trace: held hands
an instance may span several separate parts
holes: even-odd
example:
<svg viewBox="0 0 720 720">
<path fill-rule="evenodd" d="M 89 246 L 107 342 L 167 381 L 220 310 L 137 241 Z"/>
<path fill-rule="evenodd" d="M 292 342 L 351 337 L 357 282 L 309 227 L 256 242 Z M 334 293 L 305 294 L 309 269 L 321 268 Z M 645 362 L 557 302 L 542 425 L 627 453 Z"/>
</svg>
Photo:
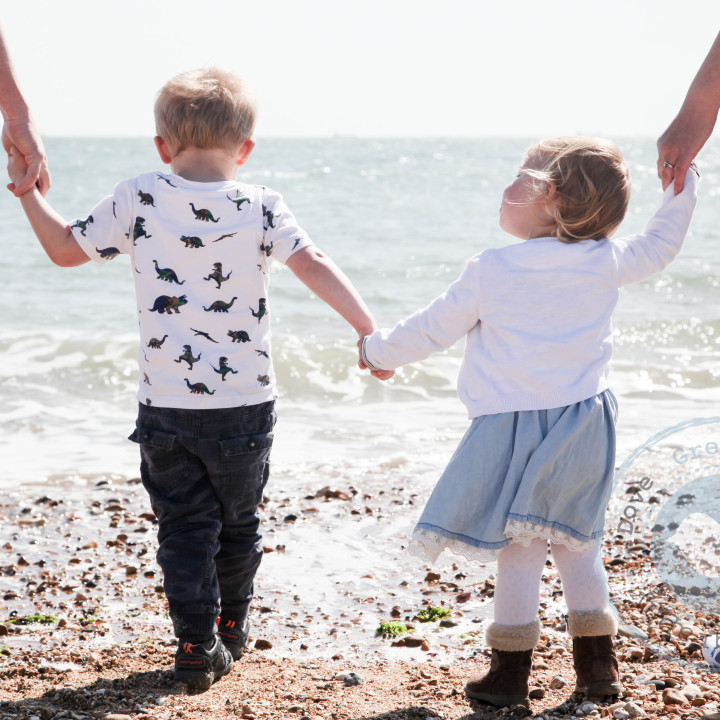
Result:
<svg viewBox="0 0 720 720">
<path fill-rule="evenodd" d="M 394 371 L 384 370 L 371 370 L 371 375 L 382 381 L 388 380 L 394 376 Z M 362 344 L 364 338 L 360 338 L 357 343 L 359 356 L 358 365 L 360 369 L 369 369 L 362 359 Z"/>
<path fill-rule="evenodd" d="M 677 195 L 682 191 L 686 174 L 695 156 L 704 145 L 712 132 L 715 122 L 715 117 L 705 117 L 702 113 L 686 114 L 681 112 L 665 131 L 657 141 L 658 153 L 657 167 L 664 191 L 670 184 L 674 184 L 674 191 Z"/>
<path fill-rule="evenodd" d="M 7 186 L 10 191 L 16 193 L 16 187 L 22 186 L 22 182 L 28 173 L 28 166 L 24 156 L 15 145 L 11 144 L 6 147 L 8 154 L 8 158 L 7 169 L 9 177 L 11 181 Z"/>
<path fill-rule="evenodd" d="M 51 182 L 43 143 L 32 122 L 23 122 L 7 120 L 2 128 L 2 144 L 9 155 L 14 148 L 18 158 L 22 159 L 22 163 L 16 161 L 16 167 L 23 167 L 23 171 L 11 176 L 12 182 L 6 187 L 18 197 L 37 187 L 43 198 L 49 189 Z"/>
</svg>

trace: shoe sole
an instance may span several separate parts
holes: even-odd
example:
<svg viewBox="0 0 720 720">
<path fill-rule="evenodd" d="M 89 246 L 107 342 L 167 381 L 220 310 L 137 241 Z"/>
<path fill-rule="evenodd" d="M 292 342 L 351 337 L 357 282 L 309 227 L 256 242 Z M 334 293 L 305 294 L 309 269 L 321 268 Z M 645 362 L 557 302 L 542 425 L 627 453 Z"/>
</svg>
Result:
<svg viewBox="0 0 720 720">
<path fill-rule="evenodd" d="M 179 669 L 176 667 L 174 671 L 174 677 L 175 681 L 183 683 L 187 686 L 189 693 L 194 694 L 205 692 L 216 682 L 231 671 L 233 667 L 233 662 L 230 662 L 219 671 L 215 671 L 211 668 L 197 669 Z"/>
<path fill-rule="evenodd" d="M 588 685 L 584 688 L 576 687 L 575 692 L 584 694 L 587 697 L 600 697 L 608 695 L 616 695 L 623 691 L 622 685 L 618 682 L 602 682 Z"/>
<path fill-rule="evenodd" d="M 206 672 L 198 670 L 181 670 L 175 669 L 174 676 L 175 681 L 185 684 L 191 694 L 204 692 L 209 690 L 215 680 L 222 676 L 220 675 L 216 679 L 212 670 Z"/>
<path fill-rule="evenodd" d="M 467 696 L 473 699 L 499 707 L 509 707 L 515 705 L 522 705 L 529 709 L 530 705 L 530 698 L 518 695 L 504 695 L 485 693 L 476 693 L 466 687 L 464 689 Z"/>
</svg>

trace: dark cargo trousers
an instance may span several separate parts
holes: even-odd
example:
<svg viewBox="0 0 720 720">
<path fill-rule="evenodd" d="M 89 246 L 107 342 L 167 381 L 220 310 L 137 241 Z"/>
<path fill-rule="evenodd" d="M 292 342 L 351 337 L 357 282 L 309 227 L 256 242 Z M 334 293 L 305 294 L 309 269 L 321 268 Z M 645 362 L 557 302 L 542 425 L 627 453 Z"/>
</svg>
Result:
<svg viewBox="0 0 720 720">
<path fill-rule="evenodd" d="M 276 418 L 274 401 L 257 405 L 226 409 L 188 410 L 140 405 L 137 426 L 130 439 L 140 444 L 142 481 L 150 497 L 152 508 L 158 520 L 158 562 L 164 572 L 164 587 L 176 636 L 191 639 L 210 638 L 219 615 L 242 619 L 246 616 L 253 593 L 253 581 L 262 557 L 258 509 L 269 474 L 269 458 Z"/>
</svg>

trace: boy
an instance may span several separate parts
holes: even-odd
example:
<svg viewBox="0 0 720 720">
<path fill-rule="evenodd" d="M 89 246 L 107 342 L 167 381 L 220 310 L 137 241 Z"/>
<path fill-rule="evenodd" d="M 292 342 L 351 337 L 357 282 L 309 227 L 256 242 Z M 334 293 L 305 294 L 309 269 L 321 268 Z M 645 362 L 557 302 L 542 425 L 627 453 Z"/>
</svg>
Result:
<svg viewBox="0 0 720 720">
<path fill-rule="evenodd" d="M 94 260 L 103 264 L 122 252 L 131 255 L 140 324 L 138 424 L 130 439 L 140 444 L 142 479 L 158 521 L 158 561 L 164 571 L 164 585 L 178 646 L 174 677 L 200 693 L 231 669 L 233 661 L 241 658 L 248 635 L 248 611 L 253 592 L 253 580 L 262 556 L 258 508 L 268 476 L 273 435 L 275 386 L 270 351 L 268 264 L 270 256 L 286 264 L 304 284 L 348 321 L 362 338 L 376 329 L 371 315 L 347 277 L 312 244 L 278 194 L 264 187 L 236 182 L 237 168 L 246 162 L 252 150 L 255 109 L 242 80 L 229 72 L 212 68 L 181 73 L 163 86 L 155 103 L 157 151 L 173 173 L 148 173 L 121 183 L 84 218 L 70 225 L 53 211 L 35 188 L 21 197 L 22 205 L 46 253 L 57 264 L 66 268 Z M 11 147 L 8 168 L 14 184 L 25 172 L 23 154 Z"/>
</svg>

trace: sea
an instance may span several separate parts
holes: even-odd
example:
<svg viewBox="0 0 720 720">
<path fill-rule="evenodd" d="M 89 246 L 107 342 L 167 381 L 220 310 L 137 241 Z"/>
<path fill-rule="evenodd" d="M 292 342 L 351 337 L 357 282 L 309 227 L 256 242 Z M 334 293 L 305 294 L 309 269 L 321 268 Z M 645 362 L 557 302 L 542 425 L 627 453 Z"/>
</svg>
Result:
<svg viewBox="0 0 720 720">
<path fill-rule="evenodd" d="M 460 274 L 467 259 L 479 251 L 516 242 L 498 227 L 498 212 L 503 188 L 512 180 L 525 151 L 537 138 L 471 139 L 428 138 L 394 139 L 338 137 L 323 139 L 261 139 L 239 178 L 279 190 L 311 238 L 342 268 L 362 294 L 381 326 L 390 326 L 435 298 Z M 109 473 L 131 477 L 138 473 L 138 448 L 128 440 L 136 413 L 136 348 L 138 340 L 131 270 L 126 256 L 100 267 L 92 263 L 69 269 L 54 267 L 40 248 L 15 198 L 8 192 L 0 196 L 0 219 L 5 247 L 0 263 L 0 490 L 65 477 L 88 477 Z M 329 481 L 345 467 L 385 466 L 432 484 L 467 426 L 466 411 L 456 397 L 455 383 L 464 343 L 399 371 L 394 379 L 384 384 L 357 368 L 354 332 L 281 265 L 275 262 L 271 282 L 274 366 L 278 380 L 279 415 L 273 461 L 282 466 L 312 466 Z M 655 433 L 683 421 L 720 414 L 720 144 L 711 139 L 700 157 L 700 196 L 688 240 L 680 256 L 662 273 L 622 290 L 614 325 L 615 347 L 610 385 L 619 399 L 619 460 Z M 164 169 L 149 138 L 49 138 L 46 143 L 54 183 L 47 198 L 64 218 L 82 217 L 121 180 L 141 172 Z M 633 188 L 630 210 L 617 235 L 640 232 L 662 199 L 653 138 L 616 138 L 631 168 Z"/>
<path fill-rule="evenodd" d="M 309 605 L 343 609 L 348 588 L 375 596 L 404 573 L 416 574 L 418 561 L 402 551 L 423 504 L 469 423 L 455 388 L 464 343 L 400 370 L 384 384 L 358 368 L 355 332 L 298 281 L 285 266 L 274 263 L 269 294 L 279 409 L 267 495 L 280 504 L 336 491 L 380 499 L 390 488 L 383 518 L 351 523 L 334 518 L 288 526 L 272 535 L 288 552 L 270 554 L 258 584 L 281 599 L 301 594 Z M 0 257 L 0 500 L 21 505 L 43 495 L 82 494 L 109 482 L 120 487 L 138 477 L 138 447 L 128 440 L 137 414 L 137 324 L 131 267 L 126 256 L 102 266 L 91 263 L 66 270 L 47 260 L 17 201 L 8 191 L 0 196 L 3 248 Z M 501 196 L 535 138 L 468 139 L 335 137 L 326 139 L 261 139 L 239 178 L 279 190 L 313 241 L 341 267 L 362 294 L 380 326 L 390 326 L 434 299 L 461 273 L 468 258 L 485 249 L 515 242 L 498 225 Z M 711 476 L 672 505 L 669 526 L 683 524 L 690 510 L 704 510 L 700 525 L 683 525 L 687 546 L 697 547 L 698 532 L 711 541 L 720 525 L 720 147 L 712 138 L 698 160 L 701 178 L 697 208 L 684 250 L 667 269 L 647 280 L 623 289 L 615 316 L 611 387 L 618 399 L 618 489 L 605 527 L 633 532 L 639 510 L 657 512 L 659 496 Z M 53 181 L 48 200 L 65 219 L 82 217 L 123 178 L 163 168 L 150 139 L 48 138 L 46 142 Z M 630 166 L 633 186 L 630 209 L 617 235 L 640 233 L 662 200 L 653 138 L 616 138 Z M 662 580 L 674 569 L 657 567 Z M 628 480 L 640 483 L 629 490 L 621 484 Z M 720 583 L 706 577 L 691 584 Z M 390 500 L 411 494 L 412 502 Z"/>
<path fill-rule="evenodd" d="M 361 292 L 380 326 L 390 326 L 437 296 L 460 274 L 467 259 L 481 250 L 517 242 L 498 227 L 499 201 L 533 139 L 373 139 L 338 137 L 327 139 L 261 139 L 240 176 L 243 181 L 268 185 L 280 191 L 314 242 L 334 259 Z M 60 269 L 47 260 L 12 194 L 0 195 L 0 220 L 7 248 L 0 256 L 0 489 L 70 475 L 137 475 L 138 451 L 127 439 L 136 417 L 137 327 L 131 270 L 126 256 L 105 265 Z M 416 468 L 441 469 L 467 425 L 465 410 L 456 397 L 455 382 L 464 344 L 399 371 L 393 380 L 383 384 L 357 368 L 354 332 L 281 265 L 275 262 L 271 282 L 274 363 L 278 382 L 279 414 L 273 462 L 283 464 L 322 462 L 327 471 L 353 464 L 399 464 L 412 475 Z M 720 414 L 720 146 L 711 142 L 701 155 L 700 199 L 684 252 L 664 272 L 623 290 L 615 317 L 615 349 L 610 385 L 620 401 L 619 446 L 620 456 L 663 428 L 691 418 Z M 85 217 L 98 200 L 111 192 L 116 182 L 141 172 L 164 169 L 150 139 L 49 138 L 46 142 L 54 184 L 47 199 L 66 218 Z M 630 165 L 633 185 L 631 207 L 618 235 L 641 231 L 661 200 L 653 139 L 629 138 L 617 140 Z"/>
</svg>

